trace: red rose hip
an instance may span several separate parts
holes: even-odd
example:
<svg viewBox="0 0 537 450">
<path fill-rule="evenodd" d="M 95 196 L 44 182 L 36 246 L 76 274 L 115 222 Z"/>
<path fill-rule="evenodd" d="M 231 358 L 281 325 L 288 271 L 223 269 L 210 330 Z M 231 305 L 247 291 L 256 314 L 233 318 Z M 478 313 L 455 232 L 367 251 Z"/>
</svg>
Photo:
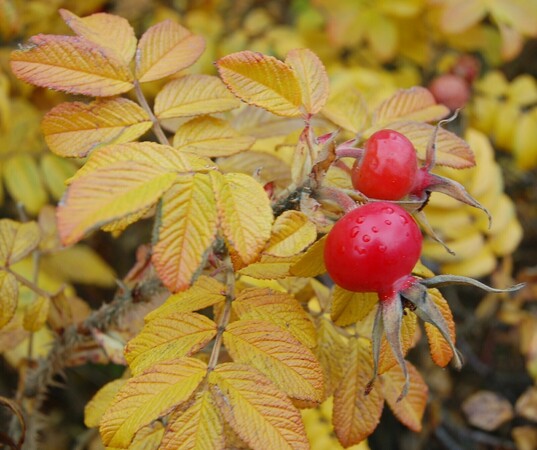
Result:
<svg viewBox="0 0 537 450">
<path fill-rule="evenodd" d="M 416 223 L 409 213 L 397 205 L 387 202 L 371 202 L 350 211 L 337 222 L 328 235 L 324 252 L 324 258 L 327 271 L 337 285 L 347 290 L 357 292 L 377 292 L 381 298 L 389 296 L 400 288 L 399 284 L 408 276 L 419 259 L 422 246 L 422 235 Z"/>
</svg>

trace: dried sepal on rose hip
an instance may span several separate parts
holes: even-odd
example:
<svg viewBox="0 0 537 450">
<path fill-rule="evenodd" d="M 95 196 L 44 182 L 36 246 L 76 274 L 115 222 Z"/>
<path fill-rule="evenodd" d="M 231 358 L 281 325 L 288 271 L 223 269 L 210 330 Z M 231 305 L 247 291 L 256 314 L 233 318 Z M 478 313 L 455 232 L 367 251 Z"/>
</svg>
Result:
<svg viewBox="0 0 537 450">
<path fill-rule="evenodd" d="M 336 150 L 336 155 L 340 157 L 347 156 L 355 156 L 356 160 L 351 170 L 351 178 L 354 188 L 361 193 L 371 199 L 398 201 L 406 198 L 425 204 L 431 192 L 441 192 L 469 205 L 483 210 L 490 219 L 490 214 L 480 203 L 471 196 L 461 184 L 453 180 L 431 173 L 435 165 L 436 137 L 439 127 L 444 121 L 438 124 L 427 147 L 426 159 L 423 165 L 419 166 L 415 147 L 409 139 L 396 130 L 384 129 L 377 131 L 366 140 L 364 147 L 351 149 L 348 145 Z"/>
<path fill-rule="evenodd" d="M 448 325 L 437 306 L 429 296 L 427 289 L 448 284 L 465 284 L 479 287 L 489 292 L 506 292 L 519 289 L 520 285 L 504 290 L 497 290 L 471 279 L 465 277 L 444 275 L 427 279 L 420 279 L 411 274 L 420 257 L 422 246 L 422 235 L 418 226 L 411 215 L 398 205 L 389 202 L 381 201 L 368 203 L 350 210 L 334 224 L 327 237 L 324 252 L 324 260 L 327 271 L 335 283 L 344 289 L 355 292 L 376 292 L 379 297 L 379 306 L 375 319 L 372 338 L 374 363 L 374 375 L 368 387 L 370 391 L 378 371 L 382 335 L 385 334 L 393 353 L 405 376 L 405 382 L 399 400 L 406 396 L 409 386 L 409 378 L 403 353 L 401 339 L 401 327 L 404 305 L 409 305 L 422 320 L 433 325 L 438 329 L 453 351 L 455 367 L 460 368 L 463 362 L 451 338 Z"/>
</svg>

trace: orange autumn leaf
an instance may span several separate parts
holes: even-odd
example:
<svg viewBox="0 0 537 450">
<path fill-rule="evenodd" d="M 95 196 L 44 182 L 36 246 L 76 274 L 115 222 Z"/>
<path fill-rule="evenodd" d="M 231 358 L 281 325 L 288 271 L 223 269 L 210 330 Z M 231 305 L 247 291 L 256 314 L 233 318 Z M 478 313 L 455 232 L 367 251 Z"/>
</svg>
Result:
<svg viewBox="0 0 537 450">
<path fill-rule="evenodd" d="M 425 323 L 425 329 L 429 345 L 431 357 L 436 364 L 441 367 L 446 367 L 453 357 L 453 351 L 438 329 L 438 328 L 428 323 Z M 447 302 L 437 289 L 430 289 L 428 294 L 441 313 L 448 326 L 450 337 L 454 345 L 456 341 L 455 325 L 451 311 Z"/>
<path fill-rule="evenodd" d="M 125 18 L 115 15 L 104 13 L 97 13 L 81 18 L 75 14 L 65 9 L 60 9 L 59 12 L 66 23 L 77 35 L 83 37 L 92 42 L 107 50 L 126 65 L 130 63 L 134 56 L 136 49 L 137 40 L 133 29 L 129 23 Z"/>
<path fill-rule="evenodd" d="M 239 293 L 233 302 L 232 307 L 234 312 L 242 319 L 255 319 L 268 321 L 291 333 L 297 339 L 303 344 L 309 348 L 315 347 L 317 342 L 315 329 L 313 323 L 297 299 L 288 293 L 275 291 L 268 288 L 252 288 L 243 290 Z"/>
<path fill-rule="evenodd" d="M 208 368 L 205 363 L 197 359 L 189 358 L 179 358 L 155 365 L 144 372 L 128 380 L 126 384 L 121 388 L 100 421 L 100 432 L 103 442 L 106 446 L 120 449 L 127 449 L 138 431 L 160 417 L 168 413 L 175 407 L 187 401 L 205 376 Z"/>
<path fill-rule="evenodd" d="M 229 91 L 218 77 L 202 74 L 193 74 L 183 76 L 168 83 L 156 94 L 154 110 L 156 116 L 160 119 L 194 116 L 226 111 L 240 106 L 239 100 L 234 96 Z"/>
<path fill-rule="evenodd" d="M 267 244 L 263 252 L 264 254 L 282 257 L 293 256 L 299 253 L 315 241 L 317 234 L 317 230 L 315 225 L 303 212 L 297 211 L 284 211 L 281 215 L 277 217 L 273 225 L 270 239 Z"/>
<path fill-rule="evenodd" d="M 318 56 L 309 49 L 293 49 L 286 56 L 285 63 L 293 68 L 300 84 L 301 92 L 302 104 L 308 114 L 315 114 L 319 112 L 327 101 L 329 90 L 329 80 L 324 66 Z"/>
<path fill-rule="evenodd" d="M 170 359 L 192 355 L 204 346 L 215 336 L 217 327 L 215 322 L 198 313 L 179 312 L 163 317 L 158 317 L 147 323 L 139 334 L 126 345 L 125 352 L 125 357 L 134 375 L 144 371 L 154 365 Z"/>
<path fill-rule="evenodd" d="M 170 188 L 177 175 L 172 171 L 155 166 L 135 161 L 119 161 L 90 174 L 77 179 L 70 185 L 65 197 L 58 209 L 58 229 L 63 245 L 69 245 L 77 242 L 88 232 L 129 215 L 141 211 L 154 204 L 166 190 Z"/>
<path fill-rule="evenodd" d="M 73 94 L 79 94 L 100 97 L 117 95 L 131 90 L 133 86 L 133 78 L 129 67 L 99 46 L 82 37 L 76 36 L 46 35 L 38 35 L 32 37 L 24 47 L 11 53 L 10 62 L 13 73 L 22 80 L 35 85 L 58 90 Z"/>
<path fill-rule="evenodd" d="M 0 271 L 0 328 L 1 328 L 8 324 L 15 314 L 17 308 L 19 291 L 18 283 L 14 275 L 11 274 L 4 271 Z"/>
<path fill-rule="evenodd" d="M 258 261 L 243 268 L 238 272 L 243 275 L 262 280 L 279 279 L 283 279 L 290 276 L 290 268 L 295 264 L 298 259 L 298 256 L 286 257 L 275 257 L 267 255 L 262 255 Z"/>
<path fill-rule="evenodd" d="M 110 99 L 99 99 L 88 104 L 80 102 L 70 102 L 62 103 L 51 109 L 45 116 L 42 122 L 42 128 L 47 144 L 53 153 L 66 157 L 84 157 L 95 148 L 109 144 L 130 142 L 135 140 L 149 129 L 152 124 L 150 117 L 140 106 L 130 100 L 118 97 Z"/>
<path fill-rule="evenodd" d="M 135 74 L 138 81 L 145 82 L 157 80 L 173 74 L 194 64 L 204 51 L 205 47 L 205 41 L 201 36 L 195 35 L 185 28 L 171 20 L 165 20 L 149 28 L 142 36 L 139 42 L 137 52 Z"/>
<path fill-rule="evenodd" d="M 229 173 L 223 175 L 213 170 L 210 174 L 213 181 L 213 188 L 216 198 L 221 229 L 228 243 L 228 248 L 235 252 L 244 264 L 249 264 L 257 260 L 270 235 L 273 218 L 273 214 L 269 199 L 262 186 L 253 177 L 239 173 Z"/>
<path fill-rule="evenodd" d="M 163 318 L 176 313 L 187 312 L 191 312 L 206 308 L 225 301 L 226 291 L 226 286 L 213 278 L 203 275 L 201 275 L 189 289 L 170 296 L 163 305 L 145 315 L 145 321 L 148 322 L 157 318 Z"/>
<path fill-rule="evenodd" d="M 365 396 L 365 389 L 373 375 L 373 364 L 370 347 L 363 338 L 355 338 L 350 341 L 348 356 L 348 365 L 340 382 L 334 393 L 334 405 L 333 420 L 335 432 L 341 444 L 345 447 L 357 444 L 369 436 L 379 423 L 384 403 L 384 399 L 378 382 L 374 384 L 370 393 Z"/>
<path fill-rule="evenodd" d="M 418 432 L 422 430 L 422 420 L 427 402 L 428 394 L 428 387 L 416 368 L 408 362 L 406 362 L 407 368 L 409 375 L 409 390 L 407 395 L 403 398 L 399 400 L 400 393 L 405 381 L 403 371 L 399 365 L 395 365 L 380 377 L 382 388 L 386 401 L 399 421 L 405 425 L 413 431 Z"/>
<path fill-rule="evenodd" d="M 349 342 L 338 330 L 336 326 L 326 317 L 323 316 L 318 319 L 317 326 L 317 337 L 320 344 L 314 350 L 323 370 L 324 375 L 326 396 L 331 396 L 339 384 L 345 373 L 349 351 Z"/>
<path fill-rule="evenodd" d="M 247 150 L 254 144 L 255 140 L 253 137 L 243 135 L 233 129 L 227 121 L 209 116 L 201 116 L 193 119 L 180 126 L 174 135 L 173 146 L 179 150 L 191 152 L 202 156 L 211 157 L 223 157 L 233 155 Z"/>
<path fill-rule="evenodd" d="M 163 450 L 199 450 L 212 449 L 217 450 L 224 449 L 224 426 L 222 417 L 211 395 L 210 391 L 203 391 L 186 410 L 179 410 L 170 416 L 162 442 L 159 448 Z"/>
<path fill-rule="evenodd" d="M 312 244 L 302 255 L 298 261 L 291 267 L 290 272 L 292 275 L 302 277 L 313 277 L 327 272 L 324 263 L 324 256 L 323 258 L 325 244 L 327 234 Z"/>
<path fill-rule="evenodd" d="M 437 103 L 430 91 L 423 87 L 418 86 L 408 89 L 401 89 L 388 99 L 383 102 L 374 110 L 372 119 L 373 125 L 373 129 L 377 130 L 384 127 L 389 123 L 397 121 L 423 121 L 427 122 L 439 120 L 445 117 L 449 113 L 449 109 L 445 106 Z M 370 129 L 364 133 L 371 134 Z"/>
<path fill-rule="evenodd" d="M 299 412 L 293 405 L 289 398 L 284 394 L 265 376 L 250 366 L 236 363 L 225 363 L 219 365 L 209 375 L 210 391 L 223 416 L 240 438 L 253 448 L 271 448 L 285 450 L 309 450 L 309 445 L 304 426 Z"/>
<path fill-rule="evenodd" d="M 221 78 L 231 91 L 238 97 L 245 102 L 265 109 L 275 114 L 288 117 L 300 116 L 301 88 L 297 77 L 290 66 L 273 57 L 250 51 L 241 51 L 220 58 L 216 63 Z"/>
<path fill-rule="evenodd" d="M 168 191 L 163 195 L 154 234 L 155 243 L 153 249 L 152 260 L 159 275 L 166 286 L 173 292 L 184 290 L 189 287 L 194 276 L 198 271 L 204 259 L 205 254 L 212 244 L 216 236 L 217 228 L 217 215 L 216 204 L 210 178 L 202 173 L 178 178 Z"/>
<path fill-rule="evenodd" d="M 267 321 L 255 319 L 241 319 L 229 325 L 224 333 L 224 344 L 234 361 L 251 365 L 263 373 L 269 378 L 284 392 L 291 397 L 296 399 L 319 404 L 323 397 L 323 380 L 321 368 L 313 353 L 296 339 L 292 334 L 276 325 Z"/>
<path fill-rule="evenodd" d="M 332 303 L 330 313 L 332 321 L 339 326 L 348 326 L 364 319 L 373 309 L 378 303 L 378 295 L 375 293 L 360 293 L 348 291 L 336 285 L 334 288 L 332 296 Z"/>
</svg>

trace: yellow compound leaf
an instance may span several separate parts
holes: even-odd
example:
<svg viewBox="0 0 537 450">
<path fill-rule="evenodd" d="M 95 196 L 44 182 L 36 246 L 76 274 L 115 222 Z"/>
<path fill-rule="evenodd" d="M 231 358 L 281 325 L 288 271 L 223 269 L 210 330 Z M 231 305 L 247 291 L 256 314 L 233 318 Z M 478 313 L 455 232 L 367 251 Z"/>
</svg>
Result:
<svg viewBox="0 0 537 450">
<path fill-rule="evenodd" d="M 270 236 L 273 214 L 269 199 L 262 186 L 253 177 L 238 173 L 221 174 L 216 172 L 210 172 L 217 203 L 221 228 L 230 248 L 238 254 L 244 264 L 249 264 L 257 260 L 260 253 Z"/>
<path fill-rule="evenodd" d="M 441 367 L 446 367 L 453 357 L 452 349 L 436 327 L 425 322 L 425 329 L 429 344 L 431 357 L 436 364 Z M 428 291 L 430 299 L 433 301 L 441 313 L 448 326 L 450 337 L 454 345 L 456 341 L 455 325 L 452 314 L 448 304 L 440 292 L 436 289 L 430 289 Z"/>
<path fill-rule="evenodd" d="M 329 80 L 324 66 L 318 56 L 309 49 L 293 49 L 286 56 L 285 63 L 293 69 L 299 81 L 303 106 L 308 114 L 315 114 L 319 112 L 326 102 L 329 92 Z"/>
<path fill-rule="evenodd" d="M 409 310 L 405 310 L 405 314 L 402 320 L 400 336 L 403 354 L 406 355 L 409 349 L 412 348 L 415 343 L 415 336 L 417 328 L 417 318 L 416 314 Z M 378 373 L 381 374 L 389 370 L 398 364 L 391 348 L 385 336 L 383 336 L 381 345 L 379 366 Z"/>
<path fill-rule="evenodd" d="M 453 133 L 440 127 L 436 139 L 436 165 L 452 167 L 458 169 L 468 168 L 475 165 L 475 156 L 468 143 Z M 410 140 L 416 149 L 420 159 L 425 160 L 426 153 L 426 149 L 434 133 L 435 127 L 432 125 L 420 122 L 403 121 L 388 124 L 387 127 L 403 134 Z"/>
<path fill-rule="evenodd" d="M 165 429 L 161 422 L 155 422 L 144 427 L 137 432 L 135 437 L 129 446 L 129 450 L 139 450 L 158 449 L 163 437 Z"/>
<path fill-rule="evenodd" d="M 194 35 L 190 31 L 169 19 L 151 27 L 144 33 L 139 42 L 137 52 L 135 73 L 139 82 L 147 82 L 157 80 L 173 74 L 194 64 L 204 51 L 205 47 L 205 40 L 200 36 Z"/>
<path fill-rule="evenodd" d="M 398 91 L 391 97 L 380 104 L 375 110 L 373 114 L 373 126 L 375 130 L 382 128 L 389 123 L 397 121 L 422 121 L 426 122 L 439 120 L 445 117 L 449 113 L 449 109 L 445 106 L 437 103 L 428 89 L 417 86 L 409 89 L 402 89 Z"/>
<path fill-rule="evenodd" d="M 348 365 L 343 377 L 334 394 L 334 405 L 333 420 L 335 432 L 340 442 L 345 448 L 359 443 L 369 436 L 379 423 L 384 403 L 384 399 L 378 382 L 374 384 L 370 393 L 365 396 L 365 389 L 373 375 L 373 364 L 370 346 L 366 344 L 362 338 L 351 340 L 348 352 Z"/>
<path fill-rule="evenodd" d="M 160 119 L 183 117 L 216 113 L 230 110 L 240 106 L 239 100 L 234 96 L 230 92 L 218 77 L 201 74 L 193 74 L 184 76 L 168 83 L 160 90 L 155 99 L 154 111 L 156 116 Z"/>
<path fill-rule="evenodd" d="M 36 160 L 31 155 L 23 153 L 10 157 L 5 163 L 2 171 L 7 190 L 14 200 L 21 203 L 28 214 L 37 215 L 42 207 L 47 203 L 48 197 Z"/>
<path fill-rule="evenodd" d="M 75 180 L 69 187 L 63 201 L 58 208 L 58 229 L 63 245 L 70 245 L 80 240 L 88 232 L 116 220 L 144 209 L 155 203 L 159 198 L 172 184 L 176 178 L 176 174 L 162 168 L 134 161 L 119 161 Z"/>
<path fill-rule="evenodd" d="M 326 269 L 324 263 L 324 247 L 326 239 L 326 235 L 325 235 L 314 243 L 311 247 L 309 247 L 299 260 L 292 266 L 290 271 L 292 275 L 302 277 L 313 277 L 325 273 Z"/>
<path fill-rule="evenodd" d="M 348 291 L 336 285 L 333 291 L 331 311 L 330 310 L 331 318 L 336 325 L 344 327 L 351 325 L 359 321 L 363 320 L 378 303 L 378 295 L 375 293 L 361 293 Z"/>
<path fill-rule="evenodd" d="M 168 422 L 163 440 L 159 448 L 162 450 L 204 450 L 209 449 L 220 450 L 224 450 L 224 427 L 223 420 L 213 399 L 210 391 L 204 391 L 186 411 L 180 411 L 172 414 Z"/>
<path fill-rule="evenodd" d="M 127 449 L 137 431 L 162 416 L 168 413 L 174 408 L 187 401 L 206 375 L 207 367 L 205 363 L 199 360 L 185 357 L 157 364 L 146 371 L 128 380 L 126 384 L 122 387 L 101 419 L 100 426 L 100 433 L 105 446 L 116 448 Z"/>
<path fill-rule="evenodd" d="M 355 89 L 349 89 L 337 94 L 331 98 L 322 110 L 323 115 L 336 125 L 353 133 L 357 133 L 363 130 L 369 115 L 366 102 L 362 93 Z"/>
<path fill-rule="evenodd" d="M 301 88 L 299 81 L 292 68 L 276 58 L 251 51 L 242 51 L 231 54 L 219 59 L 216 63 L 219 73 L 223 81 L 234 94 L 246 103 L 261 107 L 275 114 L 288 117 L 300 116 Z"/>
<path fill-rule="evenodd" d="M 29 42 L 24 48 L 11 52 L 11 68 L 16 76 L 26 82 L 42 87 L 63 91 L 68 93 L 102 97 L 117 95 L 131 90 L 133 86 L 133 78 L 128 66 L 108 53 L 104 49 L 82 37 L 76 36 L 39 35 L 31 37 Z"/>
<path fill-rule="evenodd" d="M 127 99 L 126 98 L 99 99 L 88 104 L 79 102 L 65 102 L 51 109 L 45 116 L 42 122 L 42 128 L 45 140 L 52 152 L 65 157 L 84 157 L 95 148 L 109 144 L 131 142 L 146 132 L 152 125 L 150 118 L 146 112 L 135 103 Z"/>
<path fill-rule="evenodd" d="M 4 327 L 14 316 L 17 307 L 18 297 L 18 283 L 15 277 L 11 274 L 4 271 L 0 271 L 0 328 Z"/>
<path fill-rule="evenodd" d="M 320 317 L 317 327 L 317 332 L 319 344 L 314 350 L 323 370 L 324 374 L 326 396 L 332 396 L 335 390 L 344 375 L 349 355 L 349 347 L 348 340 L 340 334 L 332 322 L 327 317 Z"/>
<path fill-rule="evenodd" d="M 250 366 L 232 363 L 226 363 L 218 366 L 209 376 L 210 390 L 224 418 L 238 435 L 251 447 L 255 449 L 270 448 L 282 450 L 309 450 L 309 444 L 299 411 L 295 408 L 288 397 L 284 394 L 267 378 Z"/>
<path fill-rule="evenodd" d="M 194 313 L 176 312 L 162 318 L 158 317 L 147 323 L 139 334 L 126 345 L 125 356 L 133 374 L 138 374 L 154 365 L 170 359 L 192 355 L 202 348 L 215 336 L 217 327 L 215 322 L 200 314 Z"/>
<path fill-rule="evenodd" d="M 82 18 L 65 9 L 59 9 L 60 14 L 66 23 L 77 35 L 81 36 L 107 50 L 127 66 L 133 58 L 135 53 L 137 40 L 133 29 L 129 23 L 125 18 L 115 15 L 104 13 L 98 13 Z"/>
<path fill-rule="evenodd" d="M 190 312 L 206 308 L 225 301 L 226 291 L 226 286 L 214 279 L 207 276 L 201 275 L 188 290 L 176 294 L 169 297 L 165 303 L 145 316 L 146 322 L 158 318 L 163 318 L 175 313 Z"/>
<path fill-rule="evenodd" d="M 239 274 L 262 280 L 270 280 L 286 278 L 290 276 L 290 268 L 295 264 L 298 259 L 298 256 L 286 257 L 281 258 L 266 255 L 262 255 L 260 260 L 241 269 Z"/>
<path fill-rule="evenodd" d="M 22 223 L 17 222 L 10 219 L 0 219 L 0 266 L 8 266 L 17 262 L 24 258 L 38 246 L 41 238 L 41 233 L 38 224 L 33 221 Z"/>
<path fill-rule="evenodd" d="M 288 331 L 303 344 L 309 348 L 315 347 L 317 343 L 316 333 L 314 325 L 309 317 L 295 297 L 287 293 L 274 291 L 268 288 L 252 288 L 243 290 L 233 302 L 233 311 L 242 319 L 253 319 L 269 321 L 283 329 Z"/>
<path fill-rule="evenodd" d="M 173 292 L 185 290 L 191 285 L 194 275 L 199 271 L 206 252 L 213 242 L 216 236 L 217 226 L 217 215 L 216 204 L 210 178 L 205 175 L 197 174 L 178 178 L 172 186 L 163 196 L 158 219 L 155 225 L 154 243 L 152 256 L 152 260 L 159 276 L 166 286 Z"/>
<path fill-rule="evenodd" d="M 313 353 L 299 341 L 289 332 L 270 322 L 264 320 L 250 319 L 242 319 L 229 325 L 224 333 L 224 344 L 234 361 L 251 365 L 267 376 L 284 392 L 292 398 L 313 403 L 319 403 L 323 397 L 323 377 L 321 368 Z"/>
<path fill-rule="evenodd" d="M 171 146 L 163 145 L 151 142 L 131 142 L 133 143 L 115 144 L 97 149 L 91 153 L 90 157 L 83 167 L 67 182 L 70 182 L 88 174 L 107 167 L 118 162 L 126 162 L 133 161 L 163 169 L 180 173 L 189 172 L 205 172 L 217 168 L 209 159 L 187 152 L 181 152 Z"/>
<path fill-rule="evenodd" d="M 117 379 L 112 381 L 101 387 L 88 403 L 86 405 L 84 409 L 84 424 L 89 428 L 99 427 L 102 418 L 114 398 L 127 381 L 126 379 Z"/>
<path fill-rule="evenodd" d="M 273 225 L 270 239 L 263 252 L 268 255 L 282 257 L 294 256 L 313 243 L 317 236 L 317 230 L 315 224 L 311 222 L 305 214 L 299 211 L 289 210 L 278 216 Z"/>
<path fill-rule="evenodd" d="M 402 399 L 398 401 L 402 389 L 406 379 L 400 366 L 396 365 L 382 375 L 380 378 L 383 393 L 387 403 L 399 421 L 413 431 L 418 432 L 422 431 L 422 420 L 428 397 L 428 388 L 426 384 L 416 368 L 408 362 L 406 362 L 409 378 L 409 387 L 408 394 Z"/>
<path fill-rule="evenodd" d="M 38 296 L 27 305 L 24 311 L 23 328 L 31 332 L 35 332 L 42 328 L 46 321 L 48 316 L 50 305 L 50 300 L 47 298 Z"/>
<path fill-rule="evenodd" d="M 255 143 L 255 138 L 242 135 L 230 126 L 227 121 L 208 116 L 204 116 L 195 118 L 180 126 L 175 135 L 173 141 L 173 146 L 182 151 L 188 151 L 200 155 L 208 157 L 221 157 L 228 156 L 248 150 Z"/>
</svg>

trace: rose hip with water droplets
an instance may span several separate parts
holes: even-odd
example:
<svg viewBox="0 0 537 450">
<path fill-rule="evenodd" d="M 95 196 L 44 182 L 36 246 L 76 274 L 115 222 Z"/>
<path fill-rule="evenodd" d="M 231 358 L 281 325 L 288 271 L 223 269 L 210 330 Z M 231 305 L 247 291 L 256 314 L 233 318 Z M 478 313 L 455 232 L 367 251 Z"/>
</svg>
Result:
<svg viewBox="0 0 537 450">
<path fill-rule="evenodd" d="M 409 213 L 397 205 L 387 202 L 372 202 L 350 211 L 336 223 L 327 238 L 324 254 L 326 268 L 335 283 L 346 290 L 358 292 L 377 292 L 381 297 L 388 296 L 393 292 L 398 281 L 410 274 L 420 256 L 422 244 L 422 235 L 416 223 Z"/>
</svg>

